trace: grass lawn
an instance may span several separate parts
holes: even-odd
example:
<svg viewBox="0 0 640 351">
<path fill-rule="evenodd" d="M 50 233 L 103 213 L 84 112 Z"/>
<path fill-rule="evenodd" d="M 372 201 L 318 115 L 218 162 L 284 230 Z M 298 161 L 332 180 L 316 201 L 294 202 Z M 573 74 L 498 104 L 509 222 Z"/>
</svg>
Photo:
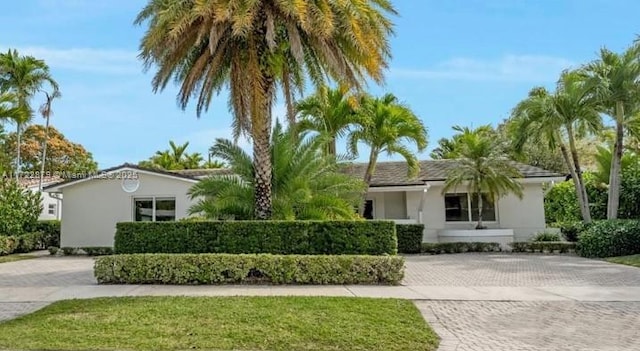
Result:
<svg viewBox="0 0 640 351">
<path fill-rule="evenodd" d="M 30 259 L 32 259 L 38 257 L 34 255 L 16 254 L 11 254 L 13 255 L 0 256 L 0 263 L 12 262 L 21 260 Z"/>
<path fill-rule="evenodd" d="M 636 267 L 640 267 L 640 255 L 632 255 L 628 256 L 623 256 L 607 258 L 606 260 L 610 262 L 615 263 L 627 265 Z"/>
<path fill-rule="evenodd" d="M 412 302 L 406 300 L 323 297 L 127 297 L 59 301 L 32 314 L 0 324 L 0 349 L 41 350 L 167 350 L 205 349 L 210 350 L 378 350 L 393 351 L 436 350 L 439 339 L 425 322 Z"/>
</svg>

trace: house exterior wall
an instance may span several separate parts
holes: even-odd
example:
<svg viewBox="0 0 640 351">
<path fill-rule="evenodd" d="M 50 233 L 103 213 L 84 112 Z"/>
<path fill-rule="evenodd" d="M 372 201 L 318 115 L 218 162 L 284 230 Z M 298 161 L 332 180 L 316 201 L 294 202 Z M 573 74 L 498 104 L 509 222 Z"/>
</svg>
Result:
<svg viewBox="0 0 640 351">
<path fill-rule="evenodd" d="M 45 192 L 41 192 L 42 205 L 43 207 L 38 219 L 41 220 L 58 220 L 61 218 L 62 206 L 61 201 L 50 196 Z M 52 205 L 56 208 L 53 214 L 49 214 L 49 206 Z M 33 192 L 38 192 L 38 186 L 33 188 L 28 189 Z"/>
<path fill-rule="evenodd" d="M 90 246 L 113 246 L 116 223 L 133 221 L 133 199 L 139 197 L 174 197 L 176 201 L 176 220 L 187 217 L 187 212 L 192 203 L 187 195 L 187 191 L 194 183 L 184 180 L 143 173 L 139 173 L 139 188 L 133 193 L 127 193 L 122 190 L 120 179 L 95 179 L 72 185 L 63 189 L 63 207 L 64 217 L 61 228 L 61 246 L 77 247 Z"/>
</svg>

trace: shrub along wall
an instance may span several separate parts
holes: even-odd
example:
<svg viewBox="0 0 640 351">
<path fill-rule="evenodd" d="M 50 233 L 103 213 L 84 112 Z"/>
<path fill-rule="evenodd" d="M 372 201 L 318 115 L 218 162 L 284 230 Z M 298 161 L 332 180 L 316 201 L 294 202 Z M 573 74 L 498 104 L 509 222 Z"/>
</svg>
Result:
<svg viewBox="0 0 640 351">
<path fill-rule="evenodd" d="M 43 233 L 44 237 L 42 238 L 43 244 L 45 248 L 52 247 L 59 247 L 60 245 L 61 222 L 58 220 L 44 220 L 38 222 L 34 224 L 30 231 L 33 232 L 39 232 Z"/>
<path fill-rule="evenodd" d="M 424 226 L 423 224 L 397 224 L 396 229 L 398 245 L 398 253 L 420 253 L 421 251 Z"/>
<path fill-rule="evenodd" d="M 592 223 L 587 230 L 580 235 L 578 239 L 578 251 L 581 256 L 588 257 L 609 257 L 638 254 L 640 253 L 640 221 L 636 220 L 605 220 Z"/>
<path fill-rule="evenodd" d="M 404 274 L 404 259 L 399 256 L 309 255 L 282 255 L 260 254 L 251 255 L 213 254 L 130 254 L 100 257 L 95 261 L 94 274 L 98 283 L 123 284 L 226 284 L 249 283 L 294 284 L 399 284 Z"/>
<path fill-rule="evenodd" d="M 36 232 L 13 236 L 0 236 L 0 255 L 8 255 L 14 253 L 25 253 L 40 249 L 46 248 L 46 236 L 40 232 Z"/>
<path fill-rule="evenodd" d="M 397 241 L 394 223 L 389 221 L 216 221 L 212 222 L 129 222 L 117 224 L 114 247 L 116 254 L 141 253 L 226 253 L 235 254 L 246 253 L 297 254 L 356 254 L 377 255 L 397 253 Z"/>
</svg>

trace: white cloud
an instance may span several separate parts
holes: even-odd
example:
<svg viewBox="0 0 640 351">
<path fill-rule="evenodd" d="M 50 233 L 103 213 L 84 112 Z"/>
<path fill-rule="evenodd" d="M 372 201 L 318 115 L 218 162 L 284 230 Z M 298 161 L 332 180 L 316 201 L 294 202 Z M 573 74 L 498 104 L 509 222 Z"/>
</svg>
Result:
<svg viewBox="0 0 640 351">
<path fill-rule="evenodd" d="M 536 82 L 555 81 L 561 71 L 575 65 L 572 61 L 564 58 L 539 55 L 507 55 L 501 58 L 493 60 L 482 60 L 466 58 L 455 58 L 438 64 L 431 68 L 417 69 L 391 68 L 390 77 L 395 78 L 430 79 L 455 80 L 478 81 L 502 81 L 525 82 Z"/>
<path fill-rule="evenodd" d="M 123 74 L 138 73 L 142 72 L 142 64 L 137 58 L 137 52 L 132 50 L 112 49 L 72 48 L 65 48 L 65 49 L 34 46 L 27 46 L 14 48 L 22 55 L 31 55 L 37 58 L 45 60 L 48 65 L 53 68 L 73 71 L 86 72 L 92 72 L 114 74 Z M 6 46 L 0 46 L 0 50 L 5 53 L 8 48 Z"/>
</svg>

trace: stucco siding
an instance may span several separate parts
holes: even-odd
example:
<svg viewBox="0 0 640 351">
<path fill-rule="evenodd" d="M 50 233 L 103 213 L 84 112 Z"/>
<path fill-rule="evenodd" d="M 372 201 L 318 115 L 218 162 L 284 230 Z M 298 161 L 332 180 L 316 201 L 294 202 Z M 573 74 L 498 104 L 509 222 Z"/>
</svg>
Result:
<svg viewBox="0 0 640 351">
<path fill-rule="evenodd" d="M 385 212 L 384 216 L 388 219 L 407 219 L 407 212 L 405 196 L 405 192 L 385 192 L 384 195 L 384 206 Z"/>
<path fill-rule="evenodd" d="M 179 179 L 147 174 L 139 174 L 139 188 L 133 193 L 127 193 L 122 190 L 121 180 L 113 179 L 96 179 L 78 183 L 63 189 L 63 210 L 64 216 L 61 229 L 61 246 L 79 247 L 86 246 L 113 246 L 116 222 L 133 221 L 133 199 L 139 197 L 172 197 L 176 199 L 176 219 L 185 218 L 192 202 L 187 195 L 187 190 L 194 184 L 187 181 Z"/>
</svg>

